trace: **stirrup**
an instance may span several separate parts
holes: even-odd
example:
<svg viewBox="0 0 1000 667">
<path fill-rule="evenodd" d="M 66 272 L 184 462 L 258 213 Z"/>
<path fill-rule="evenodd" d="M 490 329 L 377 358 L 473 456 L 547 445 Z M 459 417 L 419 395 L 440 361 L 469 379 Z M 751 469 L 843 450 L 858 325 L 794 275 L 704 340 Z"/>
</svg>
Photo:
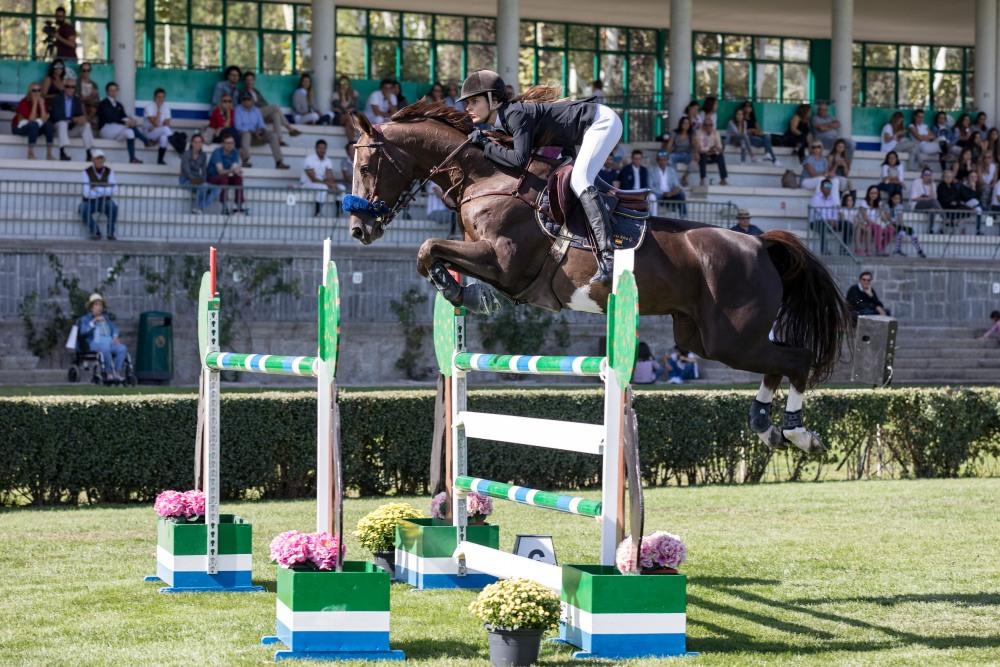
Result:
<svg viewBox="0 0 1000 667">
<path fill-rule="evenodd" d="M 597 261 L 597 270 L 590 280 L 591 284 L 599 283 L 605 285 L 610 285 L 612 281 L 613 269 L 613 253 L 605 252 L 598 253 L 596 257 Z"/>
</svg>

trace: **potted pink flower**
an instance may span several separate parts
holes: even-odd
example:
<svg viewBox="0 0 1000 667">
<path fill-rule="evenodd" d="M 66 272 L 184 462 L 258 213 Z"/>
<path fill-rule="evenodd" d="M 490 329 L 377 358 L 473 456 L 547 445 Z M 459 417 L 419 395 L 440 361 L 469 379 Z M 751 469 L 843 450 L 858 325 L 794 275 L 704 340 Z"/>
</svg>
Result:
<svg viewBox="0 0 1000 667">
<path fill-rule="evenodd" d="M 181 520 L 194 521 L 203 520 L 206 502 L 204 493 L 199 490 L 180 491 L 172 490 L 166 490 L 159 494 L 154 503 L 154 509 L 158 516 L 165 518 L 172 518 Z"/>
<path fill-rule="evenodd" d="M 658 531 L 643 537 L 640 547 L 638 565 L 640 574 L 677 574 L 679 566 L 686 560 L 686 548 L 681 538 L 673 534 L 662 531 Z M 632 537 L 628 536 L 619 545 L 616 554 L 616 565 L 619 571 L 626 575 L 635 571 L 631 567 Z"/>
<path fill-rule="evenodd" d="M 493 500 L 489 496 L 476 492 L 468 492 L 466 496 L 466 504 L 469 525 L 484 525 L 486 518 L 493 513 Z M 432 498 L 431 505 L 431 517 L 437 519 L 445 519 L 448 497 L 447 492 L 441 492 Z"/>
</svg>

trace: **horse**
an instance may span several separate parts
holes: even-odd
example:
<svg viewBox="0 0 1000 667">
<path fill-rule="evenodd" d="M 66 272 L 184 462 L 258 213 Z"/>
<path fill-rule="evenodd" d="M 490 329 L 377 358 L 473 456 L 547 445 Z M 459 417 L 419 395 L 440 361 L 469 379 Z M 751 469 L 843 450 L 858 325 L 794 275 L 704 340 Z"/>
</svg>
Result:
<svg viewBox="0 0 1000 667">
<path fill-rule="evenodd" d="M 805 428 L 802 409 L 806 390 L 828 378 L 853 327 L 848 305 L 822 262 L 791 233 L 773 230 L 756 237 L 693 221 L 651 217 L 645 237 L 634 257 L 641 315 L 672 315 L 675 344 L 734 368 L 764 375 L 750 409 L 748 425 L 771 448 L 785 448 L 789 443 L 809 454 L 825 450 L 818 436 Z M 353 180 L 354 206 L 348 207 L 351 235 L 365 245 L 375 242 L 398 212 L 406 208 L 428 179 L 440 186 L 459 215 L 463 240 L 426 239 L 417 252 L 417 268 L 451 303 L 490 312 L 483 282 L 512 301 L 548 308 L 604 313 L 611 288 L 589 281 L 597 266 L 594 252 L 572 246 L 555 253 L 556 242 L 536 221 L 535 197 L 543 189 L 553 166 L 537 159 L 523 172 L 502 167 L 486 159 L 481 149 L 466 141 L 472 128 L 469 116 L 441 105 L 420 102 L 397 111 L 388 122 L 374 127 L 362 113 L 353 116 L 357 136 Z M 784 376 L 791 383 L 780 429 L 771 422 L 771 401 Z M 451 274 L 452 269 L 481 282 L 463 287 Z"/>
</svg>

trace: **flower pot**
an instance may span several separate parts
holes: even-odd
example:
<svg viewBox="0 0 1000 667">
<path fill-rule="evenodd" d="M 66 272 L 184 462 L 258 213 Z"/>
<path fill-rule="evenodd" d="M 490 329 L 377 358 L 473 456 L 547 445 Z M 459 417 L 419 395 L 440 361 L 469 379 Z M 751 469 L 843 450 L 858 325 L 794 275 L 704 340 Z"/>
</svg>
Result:
<svg viewBox="0 0 1000 667">
<path fill-rule="evenodd" d="M 477 515 L 475 516 L 471 516 L 468 518 L 467 525 L 472 526 L 479 526 L 486 525 L 486 517 L 483 515 Z"/>
<path fill-rule="evenodd" d="M 445 589 L 461 588 L 478 589 L 495 582 L 496 577 L 469 569 L 465 575 L 459 575 L 457 561 L 452 557 L 458 545 L 457 530 L 449 521 L 427 518 L 403 520 L 396 525 L 395 546 L 396 580 L 405 582 L 419 589 Z M 467 526 L 466 537 L 468 541 L 495 549 L 499 549 L 499 525 L 484 524 Z"/>
<path fill-rule="evenodd" d="M 544 629 L 504 629 L 487 626 L 491 664 L 495 667 L 519 667 L 531 665 L 537 661 Z"/>
<path fill-rule="evenodd" d="M 253 585 L 251 579 L 252 525 L 237 515 L 221 514 L 218 530 L 218 572 L 212 574 L 208 573 L 207 527 L 202 516 L 190 521 L 184 518 L 159 518 L 157 524 L 157 577 L 168 585 L 162 592 L 206 592 L 261 591 L 262 587 Z"/>
<path fill-rule="evenodd" d="M 646 575 L 656 575 L 669 574 L 673 575 L 678 574 L 678 570 L 671 567 L 663 566 L 656 568 L 644 568 L 641 570 L 641 574 Z"/>
<path fill-rule="evenodd" d="M 395 579 L 395 551 L 374 552 L 374 564 L 389 573 L 391 579 Z"/>
</svg>

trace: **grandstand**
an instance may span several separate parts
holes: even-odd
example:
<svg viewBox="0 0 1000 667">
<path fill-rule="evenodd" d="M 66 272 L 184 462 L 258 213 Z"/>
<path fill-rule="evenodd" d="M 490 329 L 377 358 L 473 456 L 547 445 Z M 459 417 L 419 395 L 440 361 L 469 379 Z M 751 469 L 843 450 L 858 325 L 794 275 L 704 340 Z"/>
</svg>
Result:
<svg viewBox="0 0 1000 667">
<path fill-rule="evenodd" d="M 605 101 L 623 115 L 626 130 L 621 153 L 643 148 L 648 167 L 689 100 L 719 99 L 717 126 L 724 135 L 736 104 L 750 99 L 763 132 L 782 136 L 797 105 L 829 99 L 842 131 L 855 145 L 849 177 L 859 197 L 882 177 L 881 129 L 896 110 L 946 111 L 953 122 L 964 112 L 984 111 L 991 127 L 998 117 L 998 0 L 966 0 L 949 4 L 945 13 L 926 0 L 910 2 L 905 13 L 892 3 L 800 2 L 791 13 L 786 2 L 715 0 L 636 1 L 613 7 L 595 2 L 472 1 L 294 2 L 202 0 L 166 5 L 148 0 L 112 0 L 108 3 L 65 3 L 79 42 L 70 70 L 92 62 L 92 79 L 102 85 L 115 79 L 127 110 L 140 116 L 156 88 L 166 89 L 176 129 L 192 135 L 207 124 L 213 88 L 229 64 L 258 72 L 257 87 L 291 119 L 291 98 L 301 72 L 312 71 L 317 109 L 328 112 L 336 75 L 349 76 L 362 104 L 383 77 L 397 78 L 409 102 L 424 96 L 433 81 L 457 82 L 477 67 L 495 67 L 513 85 L 554 84 L 567 96 L 588 97 L 595 79 L 602 79 Z M 127 256 L 121 273 L 104 290 L 131 346 L 138 313 L 152 308 L 175 311 L 176 380 L 194 382 L 193 310 L 180 284 L 150 293 L 150 272 L 165 274 L 185 256 L 200 256 L 208 243 L 221 243 L 246 256 L 287 260 L 281 276 L 307 286 L 316 283 L 315 243 L 332 234 L 342 273 L 353 281 L 345 307 L 346 339 L 360 350 L 386 338 L 374 334 L 398 323 L 388 303 L 412 287 L 430 293 L 413 269 L 414 251 L 423 238 L 446 235 L 449 226 L 425 217 L 419 201 L 408 219 L 398 220 L 378 247 L 359 248 L 331 203 L 315 218 L 312 193 L 298 188 L 303 161 L 321 137 L 335 166 L 346 154 L 343 126 L 300 125 L 300 136 L 284 136 L 287 171 L 274 169 L 267 145 L 256 147 L 244 180 L 249 216 L 223 216 L 217 206 L 201 216 L 192 213 L 189 192 L 178 186 L 179 157 L 170 150 L 165 167 L 156 164 L 157 148 L 136 147 L 141 164 L 130 164 L 124 142 L 95 139 L 119 179 L 119 242 L 90 241 L 78 213 L 84 147 L 76 138 L 68 148 L 72 161 L 26 160 L 24 138 L 11 134 L 12 111 L 31 83 L 44 79 L 50 62 L 41 3 L 14 2 L 0 7 L 0 274 L 0 384 L 62 381 L 61 345 L 28 344 L 23 318 L 25 311 L 35 324 L 52 321 L 51 303 L 67 308 L 65 290 L 50 295 L 56 265 L 84 291 L 107 281 L 109 268 Z M 810 208 L 811 189 L 781 187 L 786 170 L 802 171 L 790 147 L 775 147 L 780 163 L 739 161 L 739 148 L 727 145 L 728 185 L 720 185 L 714 164 L 703 187 L 692 173 L 686 215 L 712 224 L 732 226 L 735 209 L 746 208 L 761 229 L 786 229 L 803 237 L 826 259 L 846 291 L 863 268 L 874 272 L 877 292 L 900 320 L 897 382 L 994 382 L 1000 373 L 1000 349 L 976 338 L 1000 304 L 1000 214 L 964 212 L 949 226 L 922 211 L 906 211 L 901 219 L 918 234 L 928 257 L 865 257 Z M 260 349 L 281 348 L 291 331 L 309 331 L 313 295 L 278 294 L 259 314 L 281 321 L 255 321 L 249 332 Z M 386 383 L 400 379 L 393 344 L 366 357 L 382 359 L 380 368 L 343 368 L 343 380 Z M 601 332 L 585 316 L 569 315 L 576 352 L 593 352 Z M 709 363 L 705 378 L 721 382 L 751 380 L 748 376 Z M 659 353 L 672 344 L 668 321 L 643 331 L 660 331 L 648 340 Z M 941 168 L 935 155 L 924 161 L 940 180 Z M 981 202 L 989 209 L 992 187 Z M 429 323 L 428 307 L 417 315 Z"/>
</svg>

